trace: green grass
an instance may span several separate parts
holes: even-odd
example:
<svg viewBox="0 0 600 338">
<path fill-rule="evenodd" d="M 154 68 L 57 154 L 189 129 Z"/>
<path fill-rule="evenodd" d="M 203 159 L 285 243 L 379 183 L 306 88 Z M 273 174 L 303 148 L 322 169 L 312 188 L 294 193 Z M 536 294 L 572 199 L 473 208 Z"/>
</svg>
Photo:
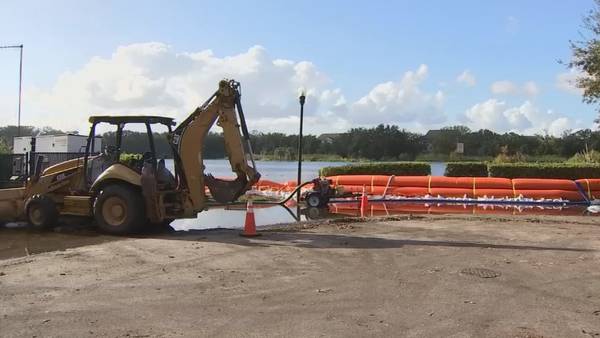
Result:
<svg viewBox="0 0 600 338">
<path fill-rule="evenodd" d="M 366 159 L 352 158 L 347 158 L 334 154 L 303 154 L 303 161 L 310 162 L 355 162 L 366 161 Z M 275 156 L 271 154 L 255 154 L 255 159 L 265 161 L 297 161 L 297 157 L 289 158 L 286 159 Z"/>
<path fill-rule="evenodd" d="M 491 160 L 494 158 L 487 156 L 469 156 L 454 154 L 437 154 L 428 153 L 424 154 L 420 154 L 416 156 L 415 161 L 430 162 L 482 162 Z"/>
</svg>

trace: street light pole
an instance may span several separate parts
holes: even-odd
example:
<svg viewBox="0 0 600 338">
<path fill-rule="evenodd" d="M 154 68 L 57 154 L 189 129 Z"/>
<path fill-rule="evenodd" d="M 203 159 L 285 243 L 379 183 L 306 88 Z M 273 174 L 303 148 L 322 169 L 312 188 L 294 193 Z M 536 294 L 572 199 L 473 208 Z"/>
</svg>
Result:
<svg viewBox="0 0 600 338">
<path fill-rule="evenodd" d="M 303 114 L 305 101 L 306 97 L 304 92 L 302 92 L 299 98 L 300 108 L 300 127 L 298 141 L 298 168 L 297 185 L 301 184 L 302 157 L 303 135 Z M 300 189 L 297 192 L 297 202 L 299 205 L 300 199 Z"/>
<path fill-rule="evenodd" d="M 22 76 L 23 54 L 23 44 L 21 44 L 20 47 L 20 52 L 19 73 L 19 87 L 18 108 L 18 125 L 17 136 L 21 136 L 21 121 L 22 91 Z"/>
<path fill-rule="evenodd" d="M 0 46 L 0 49 L 14 49 L 19 48 L 20 50 L 19 73 L 19 86 L 18 107 L 18 115 L 17 136 L 21 136 L 21 113 L 22 91 L 22 75 L 23 53 L 23 44 L 19 45 L 14 45 Z"/>
</svg>

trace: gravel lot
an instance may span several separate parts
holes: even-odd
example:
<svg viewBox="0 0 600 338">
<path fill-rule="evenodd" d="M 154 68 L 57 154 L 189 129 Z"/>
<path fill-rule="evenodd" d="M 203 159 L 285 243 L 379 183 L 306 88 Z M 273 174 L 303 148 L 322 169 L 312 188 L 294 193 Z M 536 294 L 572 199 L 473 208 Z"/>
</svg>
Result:
<svg viewBox="0 0 600 338">
<path fill-rule="evenodd" d="M 311 337 L 323 336 L 492 337 L 600 337 L 600 219 L 579 217 L 562 217 L 427 216 L 361 221 L 341 220 L 286 226 L 264 232 L 260 238 L 242 238 L 233 230 L 217 230 L 148 235 L 138 238 L 121 238 L 99 235 L 92 229 L 74 227 L 55 232 L 39 232 L 29 229 L 0 229 L 0 336 L 111 336 L 164 337 L 177 336 L 288 336 Z"/>
</svg>

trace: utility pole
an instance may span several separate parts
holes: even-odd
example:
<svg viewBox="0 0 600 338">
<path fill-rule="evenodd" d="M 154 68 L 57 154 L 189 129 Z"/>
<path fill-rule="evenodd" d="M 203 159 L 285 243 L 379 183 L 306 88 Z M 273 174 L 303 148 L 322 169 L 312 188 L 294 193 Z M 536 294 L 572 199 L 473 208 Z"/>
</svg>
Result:
<svg viewBox="0 0 600 338">
<path fill-rule="evenodd" d="M 301 185 L 302 156 L 303 136 L 303 114 L 305 101 L 306 97 L 303 90 L 299 98 L 300 108 L 300 127 L 298 141 L 298 168 L 297 185 Z M 298 189 L 297 194 L 297 202 L 299 205 L 301 192 Z"/>
<path fill-rule="evenodd" d="M 23 44 L 19 45 L 12 45 L 0 46 L 0 49 L 20 49 L 19 70 L 19 84 L 18 105 L 18 123 L 17 136 L 21 136 L 21 119 L 22 85 L 22 76 L 23 54 Z"/>
</svg>

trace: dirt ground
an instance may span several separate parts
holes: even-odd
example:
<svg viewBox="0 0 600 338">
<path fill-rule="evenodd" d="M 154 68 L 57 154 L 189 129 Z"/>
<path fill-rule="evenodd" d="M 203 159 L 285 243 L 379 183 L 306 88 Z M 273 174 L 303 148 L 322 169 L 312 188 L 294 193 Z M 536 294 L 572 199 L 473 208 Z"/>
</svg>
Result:
<svg viewBox="0 0 600 338">
<path fill-rule="evenodd" d="M 61 336 L 65 337 L 120 336 L 154 337 L 159 336 L 295 336 L 306 337 L 329 336 L 347 337 L 384 336 L 433 337 L 600 337 L 600 219 L 579 217 L 563 218 L 552 217 L 514 218 L 454 216 L 429 216 L 351 222 L 337 221 L 271 230 L 256 238 L 239 237 L 237 231 L 219 230 L 153 235 L 136 238 L 118 238 L 99 235 L 89 228 L 42 233 L 27 229 L 0 229 L 0 336 Z"/>
</svg>

